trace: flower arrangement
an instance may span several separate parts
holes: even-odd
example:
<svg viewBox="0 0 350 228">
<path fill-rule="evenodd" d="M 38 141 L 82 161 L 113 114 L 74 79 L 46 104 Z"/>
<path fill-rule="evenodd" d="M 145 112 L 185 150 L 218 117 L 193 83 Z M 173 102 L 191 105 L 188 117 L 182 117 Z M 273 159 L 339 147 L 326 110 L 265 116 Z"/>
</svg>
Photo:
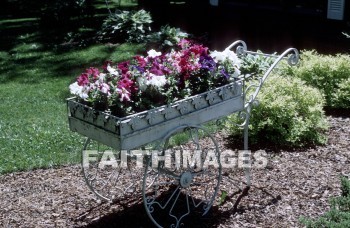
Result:
<svg viewBox="0 0 350 228">
<path fill-rule="evenodd" d="M 121 117 L 160 106 L 166 104 L 197 94 L 201 93 L 232 82 L 236 80 L 240 74 L 240 61 L 234 52 L 227 50 L 222 52 L 212 51 L 202 45 L 183 39 L 179 43 L 177 48 L 172 50 L 167 53 L 163 53 L 152 50 L 148 51 L 146 56 L 135 56 L 130 60 L 118 63 L 108 61 L 103 65 L 102 69 L 92 67 L 87 69 L 69 87 L 71 94 L 75 95 L 82 102 L 99 110 L 108 111 L 117 116 Z"/>
</svg>

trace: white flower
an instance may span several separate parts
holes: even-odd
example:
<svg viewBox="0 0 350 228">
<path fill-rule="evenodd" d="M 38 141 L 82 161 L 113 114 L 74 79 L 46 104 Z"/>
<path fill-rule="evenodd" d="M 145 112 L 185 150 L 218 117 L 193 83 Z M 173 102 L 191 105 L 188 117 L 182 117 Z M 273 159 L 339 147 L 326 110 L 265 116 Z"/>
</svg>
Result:
<svg viewBox="0 0 350 228">
<path fill-rule="evenodd" d="M 141 76 L 137 78 L 137 80 L 139 87 L 141 91 L 145 91 L 147 88 L 147 81 L 146 77 L 143 77 Z"/>
<path fill-rule="evenodd" d="M 224 52 L 219 52 L 215 50 L 216 51 L 211 52 L 210 55 L 216 62 L 223 62 L 225 58 L 224 54 L 222 53 Z"/>
<path fill-rule="evenodd" d="M 104 82 L 106 78 L 106 74 L 104 73 L 100 73 L 98 79 L 100 83 L 103 83 Z"/>
<path fill-rule="evenodd" d="M 77 82 L 76 82 L 69 85 L 70 93 L 74 95 L 76 95 L 83 99 L 87 99 L 88 98 L 88 94 L 87 93 L 86 88 L 82 87 L 84 86 L 79 86 Z"/>
<path fill-rule="evenodd" d="M 209 55 L 217 62 L 223 62 L 227 59 L 231 61 L 233 65 L 239 65 L 240 63 L 240 62 L 236 54 L 232 51 L 228 49 L 226 49 L 222 52 L 214 51 Z"/>
<path fill-rule="evenodd" d="M 81 98 L 85 100 L 89 97 L 88 96 L 87 92 L 82 92 L 80 95 Z"/>
<path fill-rule="evenodd" d="M 234 67 L 235 73 L 234 71 L 233 77 L 237 77 L 241 74 L 240 70 L 236 67 Z"/>
<path fill-rule="evenodd" d="M 150 74 L 150 78 L 147 82 L 147 85 L 152 85 L 159 88 L 159 87 L 163 87 L 166 83 L 167 81 L 165 76 L 158 76 L 151 73 Z"/>
<path fill-rule="evenodd" d="M 161 55 L 163 53 L 159 52 L 158 52 L 153 49 L 151 49 L 151 50 L 147 52 L 148 56 L 152 58 L 154 58 Z"/>
<path fill-rule="evenodd" d="M 83 88 L 81 85 L 80 87 L 76 81 L 74 84 L 73 82 L 70 86 L 69 84 L 70 93 L 76 95 L 80 94 Z"/>
<path fill-rule="evenodd" d="M 108 84 L 104 83 L 102 83 L 100 89 L 101 92 L 105 94 L 109 95 L 110 86 Z"/>
<path fill-rule="evenodd" d="M 76 95 L 84 99 L 88 97 L 86 96 L 84 96 L 88 94 L 83 93 L 83 91 L 84 87 L 79 85 L 78 86 L 78 82 L 75 82 L 69 85 L 69 89 L 71 94 Z"/>
<path fill-rule="evenodd" d="M 119 76 L 119 74 L 118 70 L 112 67 L 108 64 L 107 67 L 107 71 L 111 74 L 117 76 Z"/>
<path fill-rule="evenodd" d="M 237 56 L 234 52 L 228 49 L 225 49 L 224 52 L 226 56 L 226 58 L 227 58 L 231 61 L 233 65 L 237 65 L 241 62 L 240 61 Z"/>
</svg>

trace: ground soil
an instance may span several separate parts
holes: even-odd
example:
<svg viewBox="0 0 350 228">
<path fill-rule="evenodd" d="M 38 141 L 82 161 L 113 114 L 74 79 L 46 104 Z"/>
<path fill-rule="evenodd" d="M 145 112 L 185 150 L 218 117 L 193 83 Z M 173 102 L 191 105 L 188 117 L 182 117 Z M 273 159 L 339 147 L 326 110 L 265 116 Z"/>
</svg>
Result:
<svg viewBox="0 0 350 228">
<path fill-rule="evenodd" d="M 341 195 L 339 176 L 344 175 L 350 178 L 350 117 L 347 111 L 341 114 L 337 113 L 328 114 L 330 126 L 328 143 L 323 146 L 319 146 L 297 150 L 267 150 L 268 165 L 264 168 L 251 170 L 252 184 L 248 194 L 242 197 L 242 191 L 246 185 L 246 181 L 241 171 L 237 170 L 224 171 L 219 193 L 216 202 L 218 202 L 223 190 L 228 193 L 222 204 L 216 203 L 205 217 L 190 214 L 185 221 L 184 227 L 303 227 L 299 220 L 303 216 L 314 218 L 321 215 L 329 209 L 329 198 Z M 0 176 L 0 227 L 155 227 L 147 216 L 139 192 L 130 195 L 125 199 L 112 203 L 100 202 L 86 185 L 83 179 L 80 165 L 41 170 L 40 169 L 27 172 L 18 172 Z M 223 149 L 230 144 L 224 134 L 221 132 L 214 135 Z M 240 198 L 240 202 L 236 204 Z"/>
</svg>

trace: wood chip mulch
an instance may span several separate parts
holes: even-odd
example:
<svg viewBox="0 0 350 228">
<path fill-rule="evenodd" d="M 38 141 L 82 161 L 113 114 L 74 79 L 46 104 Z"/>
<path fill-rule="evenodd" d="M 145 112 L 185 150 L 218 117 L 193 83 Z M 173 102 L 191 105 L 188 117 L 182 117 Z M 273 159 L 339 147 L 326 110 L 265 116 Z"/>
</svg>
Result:
<svg viewBox="0 0 350 228">
<path fill-rule="evenodd" d="M 344 116 L 328 115 L 330 125 L 328 145 L 293 151 L 268 151 L 268 166 L 263 169 L 252 169 L 252 185 L 246 196 L 241 197 L 245 186 L 245 179 L 241 171 L 224 172 L 220 189 L 228 193 L 223 203 L 214 205 L 209 214 L 202 218 L 194 218 L 190 215 L 183 227 L 303 227 L 299 220 L 303 216 L 314 218 L 323 214 L 329 209 L 329 198 L 340 195 L 340 175 L 350 176 L 350 116 Z M 155 227 L 147 216 L 144 209 L 141 195 L 137 193 L 119 202 L 109 203 L 99 201 L 86 185 L 82 176 L 80 166 L 77 165 L 44 170 L 40 169 L 27 172 L 18 172 L 0 176 L 0 227 Z M 217 139 L 223 146 L 224 137 L 217 134 Z M 219 190 L 218 201 L 222 192 Z M 238 205 L 236 199 L 240 199 Z"/>
</svg>

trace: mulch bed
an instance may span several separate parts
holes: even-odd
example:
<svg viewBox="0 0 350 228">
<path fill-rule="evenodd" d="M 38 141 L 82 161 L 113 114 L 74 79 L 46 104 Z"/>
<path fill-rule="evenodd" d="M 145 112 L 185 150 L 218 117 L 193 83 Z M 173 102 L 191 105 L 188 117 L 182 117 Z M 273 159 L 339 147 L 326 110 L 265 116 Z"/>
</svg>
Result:
<svg viewBox="0 0 350 228">
<path fill-rule="evenodd" d="M 204 217 L 199 217 L 195 214 L 187 217 L 184 227 L 303 227 L 299 220 L 303 216 L 314 218 L 321 215 L 329 209 L 329 198 L 341 195 L 339 175 L 344 175 L 350 177 L 350 121 L 349 115 L 338 116 L 333 113 L 328 116 L 330 124 L 329 139 L 327 145 L 295 151 L 267 151 L 268 165 L 265 169 L 252 169 L 252 184 L 247 196 L 240 197 L 245 186 L 245 178 L 241 171 L 224 172 L 220 189 L 228 192 L 223 204 L 213 206 L 209 214 Z M 0 227 L 150 227 L 154 226 L 147 216 L 144 209 L 141 195 L 138 193 L 118 202 L 110 203 L 101 202 L 90 192 L 83 179 L 80 166 L 77 165 L 44 170 L 40 169 L 27 172 L 18 172 L 0 176 Z M 223 134 L 216 134 L 217 139 L 221 145 L 225 145 L 225 138 Z M 236 205 L 236 201 L 241 198 L 240 202 Z"/>
</svg>

